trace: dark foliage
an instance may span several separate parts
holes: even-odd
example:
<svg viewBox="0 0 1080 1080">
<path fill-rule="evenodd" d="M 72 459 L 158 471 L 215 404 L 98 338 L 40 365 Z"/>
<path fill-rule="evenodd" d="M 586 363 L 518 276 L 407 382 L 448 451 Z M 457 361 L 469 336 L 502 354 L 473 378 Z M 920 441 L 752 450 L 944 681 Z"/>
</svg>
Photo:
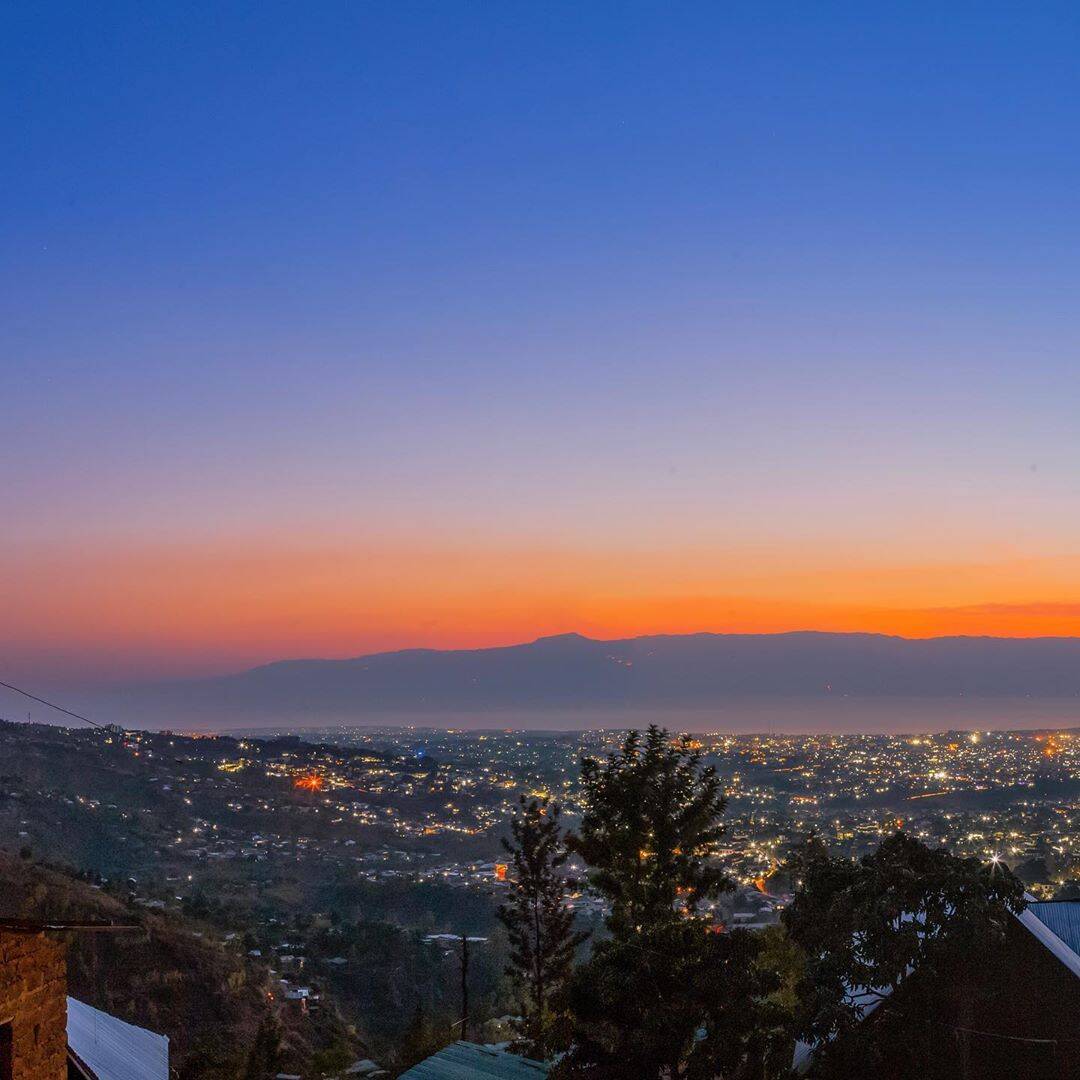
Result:
<svg viewBox="0 0 1080 1080">
<path fill-rule="evenodd" d="M 575 1044 L 557 1075 L 561 1077 L 588 1077 L 606 1080 L 640 1080 L 660 1077 L 690 1080 L 753 1080 L 780 1075 L 790 1061 L 790 1042 L 785 1033 L 783 1008 L 769 997 L 779 988 L 779 978 L 759 961 L 764 944 L 762 937 L 741 930 L 730 934 L 713 933 L 698 919 L 682 919 L 598 943 L 590 960 L 575 972 L 569 998 L 575 1021 Z"/>
<path fill-rule="evenodd" d="M 576 949 L 588 935 L 573 930 L 574 914 L 565 901 L 566 881 L 561 869 L 568 856 L 560 826 L 558 803 L 521 796 L 519 810 L 511 822 L 512 841 L 502 841 L 511 858 L 509 899 L 499 908 L 499 917 L 506 928 L 510 945 L 510 963 L 507 972 L 520 990 L 526 1053 L 543 1060 L 551 1049 L 550 1034 L 556 1019 L 552 1005 L 570 974 Z"/>
<path fill-rule="evenodd" d="M 816 1076 L 845 1076 L 857 1061 L 863 1070 L 875 1067 L 883 1041 L 880 1029 L 885 1024 L 893 1029 L 888 1040 L 895 1067 L 898 1057 L 909 1058 L 913 1076 L 932 1059 L 926 1033 L 926 1018 L 945 1012 L 962 1020 L 972 1014 L 984 966 L 1004 942 L 1010 914 L 1024 908 L 1023 886 L 1003 864 L 988 864 L 932 849 L 899 831 L 858 863 L 830 856 L 821 840 L 810 838 L 793 858 L 791 868 L 797 887 L 795 899 L 782 916 L 792 938 L 806 953 L 798 1022 L 801 1037 L 821 1045 L 815 1064 Z M 862 1020 L 884 1002 L 888 1004 L 870 1025 Z M 905 1016 L 913 1017 L 905 1031 Z"/>
<path fill-rule="evenodd" d="M 704 900 L 732 887 L 727 875 L 711 856 L 724 830 L 719 821 L 726 804 L 715 769 L 702 763 L 702 752 L 685 736 L 674 738 L 653 724 L 643 737 L 636 731 L 629 732 L 620 751 L 603 763 L 588 758 L 581 763 L 586 811 L 578 833 L 568 838 L 569 846 L 589 863 L 592 886 L 612 903 L 611 930 L 617 934 L 668 922 L 677 906 L 690 913 Z"/>
<path fill-rule="evenodd" d="M 720 934 L 696 913 L 700 903 L 732 886 L 714 856 L 725 804 L 718 777 L 689 739 L 652 727 L 643 736 L 630 732 L 620 751 L 602 764 L 592 759 L 582 762 L 586 810 L 579 833 L 569 842 L 588 862 L 594 887 L 611 901 L 610 939 L 597 944 L 589 961 L 575 972 L 568 996 L 574 1023 L 572 1049 L 558 1070 L 561 1076 L 609 1080 L 758 1078 L 790 1044 L 776 1018 L 783 1010 L 776 993 L 781 980 L 759 961 L 764 940 L 746 933 Z"/>
<path fill-rule="evenodd" d="M 281 1024 L 272 1013 L 267 1013 L 256 1031 L 247 1060 L 244 1076 L 244 1080 L 262 1080 L 276 1073 L 280 1057 L 283 1034 Z"/>
</svg>

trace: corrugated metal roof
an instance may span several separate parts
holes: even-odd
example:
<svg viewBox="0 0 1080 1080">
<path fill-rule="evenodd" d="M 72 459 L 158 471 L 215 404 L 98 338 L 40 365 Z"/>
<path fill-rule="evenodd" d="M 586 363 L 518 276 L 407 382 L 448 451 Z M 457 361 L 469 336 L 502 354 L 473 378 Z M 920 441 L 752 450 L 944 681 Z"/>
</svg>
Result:
<svg viewBox="0 0 1080 1080">
<path fill-rule="evenodd" d="M 168 1038 L 122 1021 L 73 998 L 67 997 L 67 1037 L 69 1047 L 85 1065 L 89 1067 L 99 1080 L 169 1080 L 168 1051 Z"/>
<path fill-rule="evenodd" d="M 402 1074 L 399 1080 L 541 1080 L 548 1075 L 548 1067 L 543 1063 L 469 1042 L 457 1041 Z"/>
<path fill-rule="evenodd" d="M 1063 957 L 1057 949 L 1052 950 L 1075 972 L 1076 968 L 1076 960 L 1080 958 L 1080 902 L 1058 901 L 1041 902 L 1033 901 L 1028 904 L 1026 914 L 1030 913 L 1054 934 L 1075 955 L 1070 958 Z"/>
</svg>

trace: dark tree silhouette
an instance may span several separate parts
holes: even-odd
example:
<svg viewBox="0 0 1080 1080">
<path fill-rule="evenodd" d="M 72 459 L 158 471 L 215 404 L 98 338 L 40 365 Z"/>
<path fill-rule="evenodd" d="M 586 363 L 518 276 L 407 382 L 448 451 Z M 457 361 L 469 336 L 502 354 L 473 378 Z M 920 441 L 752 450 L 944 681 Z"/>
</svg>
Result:
<svg viewBox="0 0 1080 1080">
<path fill-rule="evenodd" d="M 785 1075 L 792 1056 L 784 1011 L 772 998 L 781 981 L 761 960 L 766 941 L 752 932 L 712 933 L 701 919 L 684 918 L 598 943 L 589 962 L 574 972 L 569 998 L 574 1020 L 574 1044 L 556 1076 L 604 1080 L 754 1080 Z"/>
<path fill-rule="evenodd" d="M 245 1080 L 263 1080 L 276 1072 L 279 1060 L 282 1037 L 282 1029 L 278 1020 L 268 1012 L 260 1022 L 248 1057 L 243 1075 Z"/>
<path fill-rule="evenodd" d="M 613 933 L 625 933 L 670 922 L 677 908 L 692 914 L 703 901 L 733 887 L 729 878 L 712 857 L 724 830 L 719 821 L 727 805 L 715 769 L 703 763 L 701 751 L 686 736 L 671 738 L 666 731 L 652 724 L 643 738 L 635 730 L 628 734 L 620 751 L 603 763 L 587 758 L 581 763 L 586 810 L 578 833 L 568 838 L 570 848 L 581 855 L 591 868 L 590 883 L 613 905 L 609 923 Z"/>
<path fill-rule="evenodd" d="M 714 857 L 725 804 L 718 777 L 687 737 L 675 737 L 653 725 L 643 737 L 631 731 L 619 752 L 602 763 L 587 758 L 582 765 L 586 809 L 579 832 L 567 842 L 589 863 L 592 886 L 611 902 L 610 938 L 597 944 L 589 961 L 575 971 L 568 994 L 574 1023 L 573 1044 L 557 1075 L 602 1080 L 723 1080 L 761 1077 L 775 1055 L 778 977 L 759 961 L 764 941 L 748 933 L 719 934 L 698 912 L 700 903 L 733 887 Z"/>
<path fill-rule="evenodd" d="M 898 831 L 858 862 L 832 857 L 819 839 L 811 837 L 793 856 L 790 866 L 796 889 L 795 899 L 782 915 L 785 926 L 806 955 L 798 1025 L 802 1037 L 821 1046 L 815 1076 L 845 1075 L 856 1061 L 862 1069 L 872 1068 L 886 1027 L 893 1064 L 904 1057 L 915 1075 L 938 1075 L 929 1066 L 944 1059 L 939 1045 L 942 1033 L 928 1033 L 927 1020 L 946 1013 L 956 1018 L 959 1032 L 968 1027 L 986 964 L 1001 950 L 1010 914 L 1025 907 L 1023 885 L 1003 864 L 956 856 L 943 849 L 932 850 L 916 839 Z M 950 1075 L 965 1076 L 968 1066 L 965 1041 L 960 1037 L 957 1062 L 948 1065 Z M 873 1025 L 861 1023 L 865 1015 L 887 1002 Z"/>
<path fill-rule="evenodd" d="M 499 910 L 499 918 L 507 929 L 511 951 L 508 972 L 519 989 L 524 1020 L 525 1050 L 532 1056 L 543 1059 L 552 1050 L 550 1036 L 554 1021 L 553 1004 L 571 972 L 575 950 L 588 934 L 573 932 L 574 914 L 565 901 L 566 881 L 561 869 L 568 855 L 559 821 L 559 805 L 546 799 L 520 797 L 520 809 L 511 822 L 512 841 L 502 841 L 511 858 L 509 897 Z"/>
<path fill-rule="evenodd" d="M 434 1026 L 424 1008 L 422 1001 L 418 1000 L 409 1024 L 399 1041 L 395 1058 L 397 1070 L 404 1071 L 435 1053 L 445 1045 L 447 1041 L 443 1034 L 444 1028 Z"/>
</svg>

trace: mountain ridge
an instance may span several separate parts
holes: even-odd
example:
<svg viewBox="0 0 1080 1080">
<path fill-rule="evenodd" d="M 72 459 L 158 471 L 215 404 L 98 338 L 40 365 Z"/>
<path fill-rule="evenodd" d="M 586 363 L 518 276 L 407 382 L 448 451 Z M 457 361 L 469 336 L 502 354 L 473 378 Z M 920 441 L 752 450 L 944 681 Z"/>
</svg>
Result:
<svg viewBox="0 0 1080 1080">
<path fill-rule="evenodd" d="M 507 644 L 466 648 L 413 647 L 383 650 L 344 657 L 292 657 L 269 661 L 237 672 L 218 676 L 181 680 L 188 683 L 234 678 L 270 668 L 302 664 L 345 664 L 393 656 L 418 655 L 477 654 L 520 649 L 557 642 L 583 642 L 595 645 L 619 645 L 633 642 L 699 639 L 751 639 L 808 638 L 856 639 L 906 642 L 988 641 L 1001 642 L 1080 642 L 1080 636 L 1050 635 L 1011 637 L 996 635 L 939 635 L 920 637 L 862 631 L 826 631 L 810 629 L 752 633 L 700 631 L 635 635 L 621 638 L 595 638 L 574 631 L 540 636 L 531 640 Z"/>
<path fill-rule="evenodd" d="M 1080 637 L 1002 638 L 987 636 L 912 638 L 870 633 L 836 633 L 810 630 L 770 634 L 669 634 L 598 640 L 576 633 L 550 635 L 519 644 L 474 649 L 402 649 L 347 658 L 281 660 L 225 676 L 124 688 L 109 701 L 127 712 L 187 723 L 237 723 L 402 722 L 404 717 L 450 718 L 455 723 L 474 717 L 546 712 L 559 715 L 595 709 L 606 715 L 652 710 L 660 715 L 707 711 L 734 704 L 782 702 L 789 712 L 805 704 L 821 709 L 843 700 L 948 702 L 1068 699 L 1068 720 L 1075 723 L 1072 701 L 1080 710 Z"/>
</svg>

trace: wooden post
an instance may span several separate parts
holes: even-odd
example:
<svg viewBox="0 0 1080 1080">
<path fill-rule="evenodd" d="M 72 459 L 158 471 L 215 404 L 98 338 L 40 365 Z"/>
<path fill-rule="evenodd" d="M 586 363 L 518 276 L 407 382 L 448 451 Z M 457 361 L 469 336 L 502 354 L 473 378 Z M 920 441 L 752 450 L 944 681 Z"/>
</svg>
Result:
<svg viewBox="0 0 1080 1080">
<path fill-rule="evenodd" d="M 468 1041 L 469 1008 L 468 993 L 468 966 L 469 962 L 468 941 L 468 936 L 464 932 L 461 936 L 461 994 L 462 1004 L 461 1037 L 463 1041 Z"/>
</svg>

